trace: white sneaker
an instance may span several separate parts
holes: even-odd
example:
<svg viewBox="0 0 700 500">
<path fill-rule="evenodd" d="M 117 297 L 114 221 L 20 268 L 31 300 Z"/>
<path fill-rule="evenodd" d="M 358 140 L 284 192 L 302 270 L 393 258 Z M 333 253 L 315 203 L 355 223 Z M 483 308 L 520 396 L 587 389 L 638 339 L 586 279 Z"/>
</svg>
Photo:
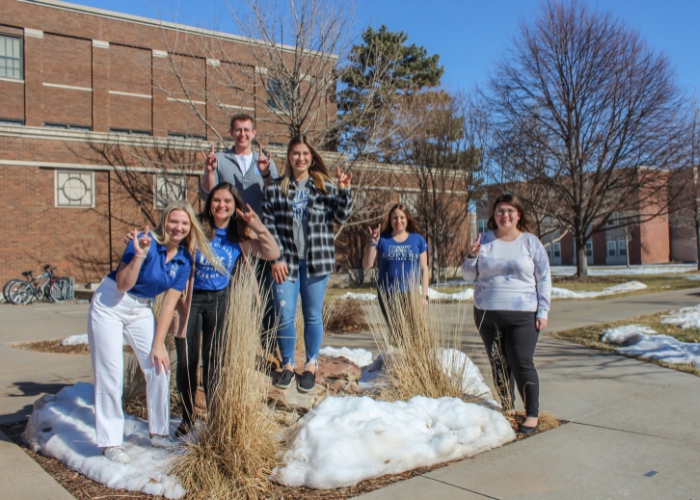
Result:
<svg viewBox="0 0 700 500">
<path fill-rule="evenodd" d="M 175 446 L 175 442 L 169 435 L 165 436 L 159 435 L 152 435 L 150 439 L 151 446 L 157 448 L 170 448 Z"/>
<path fill-rule="evenodd" d="M 110 460 L 114 462 L 123 464 L 127 464 L 131 462 L 130 458 L 122 446 L 112 446 L 103 448 L 103 455 Z"/>
</svg>

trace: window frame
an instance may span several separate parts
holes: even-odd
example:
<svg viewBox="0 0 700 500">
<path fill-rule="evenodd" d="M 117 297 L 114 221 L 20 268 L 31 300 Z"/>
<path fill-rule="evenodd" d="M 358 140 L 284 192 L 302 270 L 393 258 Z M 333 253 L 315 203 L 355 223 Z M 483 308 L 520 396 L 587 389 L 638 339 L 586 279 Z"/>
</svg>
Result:
<svg viewBox="0 0 700 500">
<path fill-rule="evenodd" d="M 56 169 L 54 177 L 54 204 L 55 208 L 75 208 L 90 209 L 95 207 L 95 171 L 73 170 L 60 170 Z M 66 194 L 66 184 L 73 179 L 78 179 L 85 187 L 85 193 L 80 199 L 76 198 L 74 199 L 70 196 Z M 89 200 L 85 203 L 84 198 L 89 195 Z M 61 192 L 63 196 L 67 201 L 61 200 Z"/>
<path fill-rule="evenodd" d="M 607 243 L 607 256 L 610 257 L 617 257 L 617 242 L 614 240 L 608 240 Z"/>
<path fill-rule="evenodd" d="M 161 210 L 165 208 L 171 201 L 182 200 L 187 201 L 188 185 L 188 176 L 183 174 L 175 174 L 171 175 L 163 174 L 153 174 L 153 203 L 154 209 Z M 181 198 L 171 197 L 166 199 L 160 195 L 160 191 L 169 185 L 181 190 Z"/>
<path fill-rule="evenodd" d="M 560 242 L 556 242 L 551 245 L 552 247 L 552 254 L 553 258 L 558 259 L 562 258 L 561 257 L 561 244 Z"/>
<path fill-rule="evenodd" d="M 5 55 L 0 55 L 0 60 L 5 60 L 10 61 L 17 60 L 19 64 L 19 77 L 9 76 L 0 72 L 0 79 L 3 79 L 17 81 L 24 81 L 24 61 L 23 38 L 20 36 L 16 36 L 5 33 L 0 33 L 0 42 L 4 40 L 14 40 L 18 42 L 18 48 L 19 56 L 15 58 Z M 0 71 L 7 70 L 8 66 L 7 64 L 5 65 L 0 65 Z"/>
<path fill-rule="evenodd" d="M 627 257 L 628 247 L 626 240 L 618 240 L 617 243 L 618 255 L 621 257 Z"/>
</svg>

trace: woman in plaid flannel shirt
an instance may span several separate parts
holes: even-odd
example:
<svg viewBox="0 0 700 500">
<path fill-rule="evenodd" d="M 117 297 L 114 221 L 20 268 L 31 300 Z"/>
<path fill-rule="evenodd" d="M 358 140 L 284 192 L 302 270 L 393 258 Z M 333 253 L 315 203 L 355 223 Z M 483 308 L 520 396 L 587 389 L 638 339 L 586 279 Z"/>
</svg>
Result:
<svg viewBox="0 0 700 500">
<path fill-rule="evenodd" d="M 349 218 L 352 201 L 350 185 L 352 174 L 344 174 L 337 168 L 337 185 L 331 180 L 329 171 L 320 155 L 309 143 L 306 136 L 302 135 L 292 139 L 289 144 L 284 175 L 266 188 L 263 209 L 263 220 L 280 247 L 281 257 L 272 264 L 273 286 L 272 290 L 276 313 L 279 317 L 278 340 L 284 368 L 277 383 L 280 388 L 287 388 L 295 377 L 294 353 L 296 342 L 296 332 L 294 324 L 298 297 L 301 294 L 306 352 L 306 363 L 297 389 L 302 392 L 308 392 L 314 387 L 318 355 L 323 337 L 322 308 L 328 277 L 335 267 L 334 224 L 343 224 Z"/>
</svg>

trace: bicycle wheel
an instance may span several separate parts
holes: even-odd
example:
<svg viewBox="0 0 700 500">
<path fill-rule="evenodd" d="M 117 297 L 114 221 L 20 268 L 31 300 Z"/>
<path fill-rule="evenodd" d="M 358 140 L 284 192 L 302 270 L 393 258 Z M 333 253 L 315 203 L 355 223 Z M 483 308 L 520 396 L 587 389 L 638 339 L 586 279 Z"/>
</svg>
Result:
<svg viewBox="0 0 700 500">
<path fill-rule="evenodd" d="M 48 291 L 50 299 L 54 302 L 58 303 L 67 301 L 70 297 L 69 296 L 70 281 L 63 279 L 59 279 L 52 283 Z"/>
<path fill-rule="evenodd" d="M 4 285 L 3 290 L 3 297 L 6 302 L 10 302 L 9 293 L 10 288 L 17 283 L 19 283 L 23 282 L 23 281 L 16 279 L 11 279 Z"/>
<path fill-rule="evenodd" d="M 31 303 L 35 298 L 34 290 L 29 283 L 19 281 L 9 287 L 8 294 L 9 302 L 16 305 L 25 305 Z"/>
</svg>

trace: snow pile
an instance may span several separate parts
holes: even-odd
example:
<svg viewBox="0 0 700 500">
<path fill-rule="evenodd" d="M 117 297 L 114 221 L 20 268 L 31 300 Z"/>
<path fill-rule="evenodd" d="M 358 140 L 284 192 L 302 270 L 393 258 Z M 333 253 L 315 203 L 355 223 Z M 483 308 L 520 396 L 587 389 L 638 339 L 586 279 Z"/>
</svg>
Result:
<svg viewBox="0 0 700 500">
<path fill-rule="evenodd" d="M 351 299 L 361 301 L 377 301 L 377 295 L 373 293 L 358 293 L 348 292 L 340 297 L 336 300 L 347 300 Z"/>
<path fill-rule="evenodd" d="M 673 324 L 680 328 L 684 329 L 691 328 L 700 329 L 700 305 L 697 306 L 685 308 L 673 312 L 662 319 L 661 322 L 668 324 Z"/>
<path fill-rule="evenodd" d="M 571 299 L 590 298 L 610 295 L 627 292 L 639 290 L 647 288 L 646 284 L 636 281 L 631 281 L 629 282 L 609 287 L 608 287 L 601 291 L 582 291 L 578 292 L 560 288 L 552 287 L 552 298 L 564 298 Z"/>
<path fill-rule="evenodd" d="M 622 354 L 647 359 L 662 361 L 673 364 L 678 363 L 687 363 L 696 366 L 700 365 L 700 343 L 683 343 L 672 337 L 665 335 L 659 335 L 653 330 L 647 327 L 639 325 L 626 325 L 626 326 L 605 330 L 601 336 L 601 340 L 624 346 L 615 350 Z"/>
<path fill-rule="evenodd" d="M 450 294 L 439 292 L 429 287 L 428 292 L 428 297 L 432 300 L 444 300 L 465 301 L 472 300 L 474 290 L 470 288 L 454 293 Z M 377 301 L 377 293 L 359 293 L 347 292 L 347 293 L 339 297 L 339 299 L 352 299 L 360 301 Z"/>
<path fill-rule="evenodd" d="M 489 386 L 485 382 L 478 368 L 465 353 L 454 349 L 440 349 L 438 354 L 443 366 L 443 370 L 450 376 L 461 374 L 462 380 L 462 390 L 465 395 L 483 399 L 488 402 L 495 408 L 500 408 L 499 404 L 494 400 Z"/>
<path fill-rule="evenodd" d="M 515 435 L 508 421 L 497 411 L 453 398 L 430 399 L 423 397 L 416 397 L 407 402 L 380 402 L 367 397 L 329 397 L 300 420 L 291 447 L 279 457 L 281 464 L 273 470 L 272 478 L 282 484 L 315 488 L 335 488 L 353 485 L 363 480 L 389 474 L 396 474 L 422 466 L 428 466 L 473 455 L 502 445 L 514 439 Z"/>
<path fill-rule="evenodd" d="M 61 342 L 61 346 L 88 345 L 88 336 L 86 332 L 85 334 L 73 335 L 66 338 Z"/>
<path fill-rule="evenodd" d="M 442 293 L 435 290 L 429 288 L 428 295 L 429 299 L 434 300 L 445 300 L 464 301 L 473 300 L 474 291 L 472 288 L 468 288 L 462 291 L 451 294 Z"/>
<path fill-rule="evenodd" d="M 346 347 L 342 347 L 337 349 L 332 347 L 325 347 L 320 350 L 320 354 L 326 356 L 333 358 L 343 357 L 354 363 L 360 367 L 363 367 L 371 364 L 373 360 L 373 356 L 371 352 L 363 349 L 351 349 Z"/>
<path fill-rule="evenodd" d="M 26 442 L 34 451 L 59 460 L 68 467 L 81 473 L 91 479 L 114 489 L 123 489 L 175 499 L 183 497 L 186 493 L 177 478 L 166 473 L 176 455 L 175 451 L 150 447 L 148 424 L 132 416 L 126 415 L 124 444 L 126 452 L 131 458 L 131 464 L 114 463 L 102 455 L 102 449 L 97 447 L 95 440 L 94 385 L 85 383 L 79 383 L 62 389 L 56 396 L 46 395 L 35 402 L 34 410 L 28 422 L 24 437 Z"/>
<path fill-rule="evenodd" d="M 588 266 L 588 276 L 619 275 L 643 275 L 670 274 L 691 272 L 697 270 L 697 263 L 690 264 L 656 265 L 635 265 L 630 267 L 622 266 Z M 552 266 L 551 271 L 553 275 L 557 275 L 570 276 L 576 274 L 576 267 L 572 266 Z"/>
</svg>

